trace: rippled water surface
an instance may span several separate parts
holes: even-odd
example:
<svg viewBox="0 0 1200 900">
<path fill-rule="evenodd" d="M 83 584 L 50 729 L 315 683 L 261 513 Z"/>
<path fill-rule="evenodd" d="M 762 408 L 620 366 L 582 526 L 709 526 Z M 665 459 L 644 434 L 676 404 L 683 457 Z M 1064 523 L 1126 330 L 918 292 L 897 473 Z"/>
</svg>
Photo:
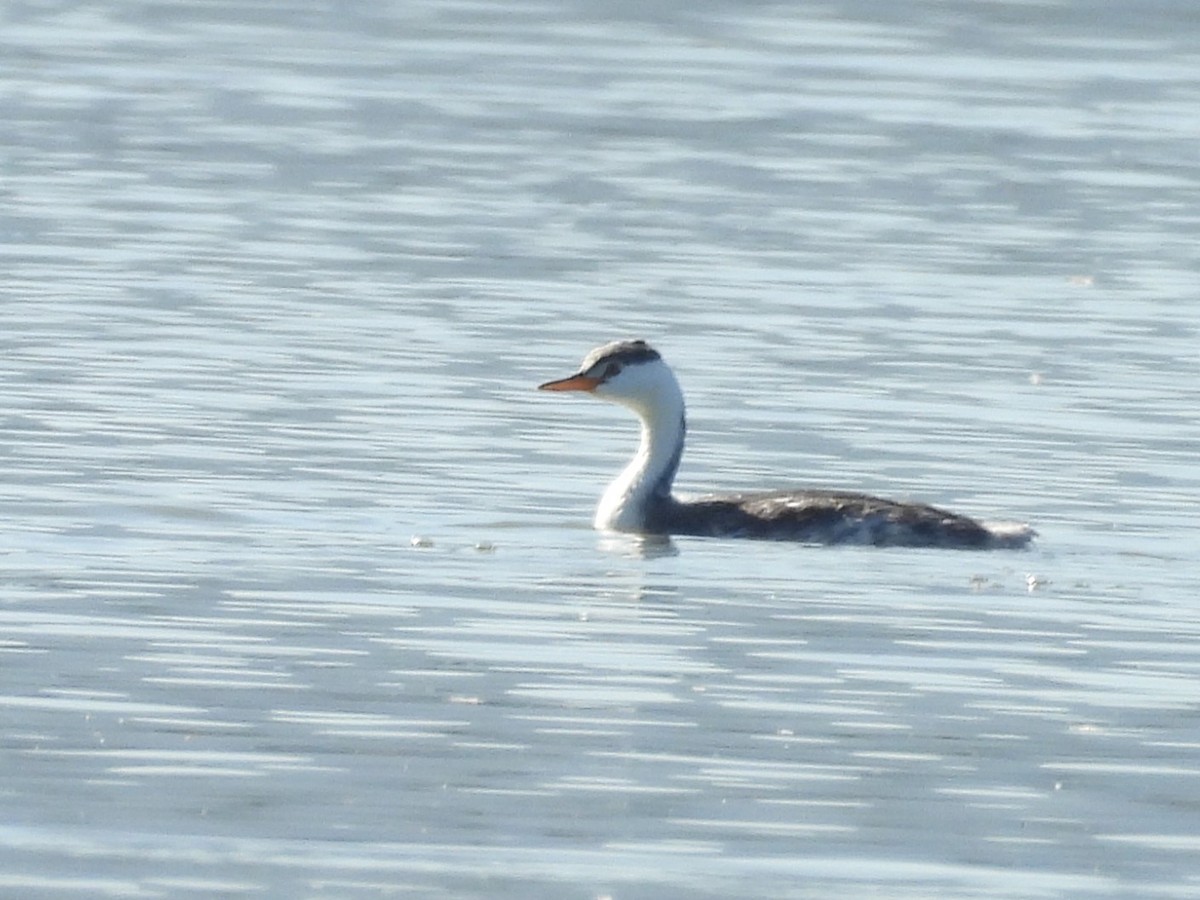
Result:
<svg viewBox="0 0 1200 900">
<path fill-rule="evenodd" d="M 6 896 L 691 898 L 700 897 L 1194 897 L 1200 892 L 1200 518 L 1197 238 L 1200 221 L 1200 25 L 1189 2 L 743 4 L 188 3 L 11 4 L 0 15 L 0 458 L 0 892 Z M 592 505 L 636 439 L 622 410 L 532 391 L 602 341 L 632 334 L 651 339 L 674 365 L 689 396 L 691 429 L 681 488 L 823 485 L 922 499 L 981 516 L 1034 522 L 1041 538 L 1027 553 L 892 551 L 679 539 L 663 545 L 593 533 Z"/>
</svg>

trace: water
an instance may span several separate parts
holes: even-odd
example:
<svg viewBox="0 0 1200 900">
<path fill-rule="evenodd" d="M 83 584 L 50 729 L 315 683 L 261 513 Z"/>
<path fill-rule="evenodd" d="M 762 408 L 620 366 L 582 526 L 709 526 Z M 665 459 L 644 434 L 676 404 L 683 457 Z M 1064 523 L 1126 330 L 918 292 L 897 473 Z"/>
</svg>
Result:
<svg viewBox="0 0 1200 900">
<path fill-rule="evenodd" d="M 0 552 L 0 890 L 19 897 L 829 897 L 1180 897 L 1200 895 L 1200 764 L 1196 364 L 1200 29 L 1190 4 L 623 4 L 182 4 L 11 5 L 2 27 L 0 349 L 3 548 Z M 621 410 L 532 391 L 605 339 L 647 336 L 676 366 L 692 406 L 681 488 L 823 485 L 920 498 L 984 517 L 1028 519 L 1042 536 L 1028 553 L 900 552 L 681 539 L 653 545 L 591 532 L 591 508 L 635 441 Z"/>
</svg>

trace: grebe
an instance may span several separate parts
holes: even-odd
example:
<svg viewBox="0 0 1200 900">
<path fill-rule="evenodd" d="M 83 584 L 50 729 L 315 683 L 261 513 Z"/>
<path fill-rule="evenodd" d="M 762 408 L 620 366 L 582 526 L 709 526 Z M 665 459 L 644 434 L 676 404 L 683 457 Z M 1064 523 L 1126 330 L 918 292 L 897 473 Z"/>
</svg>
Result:
<svg viewBox="0 0 1200 900">
<path fill-rule="evenodd" d="M 683 454 L 686 428 L 684 397 L 673 372 L 656 350 L 641 340 L 609 342 L 587 354 L 576 374 L 539 385 L 541 391 L 582 391 L 629 408 L 641 419 L 641 443 L 633 459 L 602 495 L 594 520 L 596 529 L 653 534 L 675 534 L 893 546 L 967 548 L 1017 548 L 1026 545 L 1036 533 L 1027 525 L 1014 523 L 984 523 L 928 505 L 893 501 L 862 494 L 803 489 L 768 492 L 709 495 L 691 499 L 677 499 L 670 490 Z"/>
</svg>

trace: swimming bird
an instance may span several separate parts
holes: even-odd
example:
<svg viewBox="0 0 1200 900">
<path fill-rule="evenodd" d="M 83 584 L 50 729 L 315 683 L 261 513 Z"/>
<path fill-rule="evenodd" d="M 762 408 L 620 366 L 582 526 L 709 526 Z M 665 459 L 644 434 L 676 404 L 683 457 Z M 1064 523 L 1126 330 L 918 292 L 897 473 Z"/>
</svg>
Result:
<svg viewBox="0 0 1200 900">
<path fill-rule="evenodd" d="M 647 534 L 756 538 L 832 544 L 988 549 L 1024 547 L 1036 533 L 1027 524 L 987 523 L 929 505 L 891 500 L 858 493 L 809 489 L 704 495 L 690 499 L 676 497 L 671 490 L 683 453 L 686 430 L 685 399 L 674 373 L 658 352 L 642 339 L 611 342 L 589 352 L 575 374 L 539 385 L 540 391 L 581 392 L 630 408 L 641 420 L 641 442 L 632 460 L 602 495 L 593 523 L 596 529 Z"/>
</svg>

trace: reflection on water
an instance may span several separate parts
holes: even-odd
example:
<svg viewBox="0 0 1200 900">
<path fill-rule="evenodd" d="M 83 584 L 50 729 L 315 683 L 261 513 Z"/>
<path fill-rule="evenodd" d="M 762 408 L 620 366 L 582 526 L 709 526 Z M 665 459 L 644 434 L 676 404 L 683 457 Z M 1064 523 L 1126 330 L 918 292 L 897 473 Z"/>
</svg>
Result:
<svg viewBox="0 0 1200 900">
<path fill-rule="evenodd" d="M 669 535 L 645 535 L 610 532 L 596 532 L 596 544 L 600 551 L 609 555 L 643 559 L 654 559 L 677 556 L 680 552 L 674 541 Z"/>
<path fill-rule="evenodd" d="M 418 5 L 327 10 L 300 1 L 266 8 L 152 3 L 12 9 L 0 41 L 15 66 L 0 104 L 5 163 L 0 372 L 3 381 L 0 742 L 6 815 L 0 826 L 0 887 L 13 896 L 379 896 L 705 897 L 876 894 L 897 897 L 1187 896 L 1196 875 L 1196 503 L 1194 240 L 1200 199 L 1191 169 L 1199 95 L 1192 9 L 1165 4 L 1155 13 L 952 3 L 933 10 L 855 2 L 835 10 L 672 5 L 608 11 L 507 5 L 502 13 Z M 617 409 L 565 413 L 532 389 L 585 347 L 633 334 L 664 345 L 688 390 L 691 438 L 679 479 L 683 491 L 814 484 L 925 500 L 980 516 L 1032 520 L 1042 537 L 1031 553 L 988 555 L 597 535 L 589 526 L 596 498 L 636 442 L 636 425 Z"/>
</svg>

